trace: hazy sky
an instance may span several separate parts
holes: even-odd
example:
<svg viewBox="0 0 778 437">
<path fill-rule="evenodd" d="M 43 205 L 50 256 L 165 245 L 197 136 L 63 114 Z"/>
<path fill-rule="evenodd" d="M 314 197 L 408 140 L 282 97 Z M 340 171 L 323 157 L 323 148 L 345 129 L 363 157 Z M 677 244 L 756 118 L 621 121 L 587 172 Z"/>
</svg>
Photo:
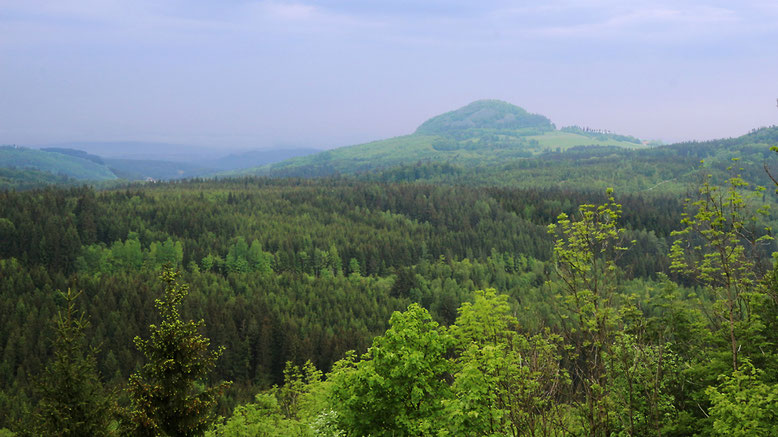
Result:
<svg viewBox="0 0 778 437">
<path fill-rule="evenodd" d="M 737 136 L 755 127 L 778 123 L 778 1 L 707 1 L 553 0 L 549 1 L 423 0 L 244 1 L 240 0 L 0 0 L 0 144 L 28 145 L 70 141 L 156 141 L 227 147 L 313 146 L 334 147 L 411 133 L 423 120 L 482 98 L 501 99 L 549 117 L 559 126 L 575 124 L 653 139 L 676 140 Z"/>
</svg>

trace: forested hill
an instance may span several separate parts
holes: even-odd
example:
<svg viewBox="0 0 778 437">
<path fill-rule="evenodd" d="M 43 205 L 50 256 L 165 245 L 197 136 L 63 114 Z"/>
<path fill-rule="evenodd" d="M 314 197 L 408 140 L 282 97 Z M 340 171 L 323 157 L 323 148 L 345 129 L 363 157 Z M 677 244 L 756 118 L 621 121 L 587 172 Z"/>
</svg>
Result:
<svg viewBox="0 0 778 437">
<path fill-rule="evenodd" d="M 63 149 L 56 149 L 49 151 L 10 146 L 0 146 L 0 168 L 5 168 L 21 170 L 28 169 L 68 178 L 79 180 L 99 181 L 117 179 L 116 175 L 101 162 L 95 162 L 92 155 L 83 154 L 73 154 Z"/>
<path fill-rule="evenodd" d="M 522 108 L 497 100 L 481 100 L 472 103 L 462 108 L 431 118 L 418 127 L 415 133 L 420 134 L 450 136 L 460 135 L 465 136 L 475 136 L 473 131 L 481 129 L 488 131 L 498 131 L 515 132 L 524 129 L 534 132 L 552 131 L 556 128 L 549 119 L 542 115 L 529 113 Z"/>
<path fill-rule="evenodd" d="M 479 100 L 459 109 L 432 118 L 421 124 L 413 134 L 364 144 L 338 148 L 310 156 L 295 158 L 279 163 L 236 172 L 223 173 L 226 175 L 237 175 L 320 176 L 341 173 L 353 173 L 414 163 L 418 161 L 450 162 L 469 166 L 497 164 L 505 161 L 531 157 L 549 151 L 561 151 L 576 146 L 589 145 L 634 148 L 644 147 L 640 140 L 635 138 L 592 129 L 574 128 L 556 129 L 553 123 L 543 115 L 533 114 L 521 108 L 505 102 L 494 100 Z"/>
</svg>

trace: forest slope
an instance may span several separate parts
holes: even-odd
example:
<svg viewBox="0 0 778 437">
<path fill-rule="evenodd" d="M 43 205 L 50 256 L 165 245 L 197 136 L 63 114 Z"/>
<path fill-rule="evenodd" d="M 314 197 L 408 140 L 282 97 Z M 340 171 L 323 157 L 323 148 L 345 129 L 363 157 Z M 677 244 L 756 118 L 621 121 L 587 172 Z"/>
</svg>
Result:
<svg viewBox="0 0 778 437">
<path fill-rule="evenodd" d="M 562 189 L 604 189 L 610 186 L 619 192 L 648 193 L 684 193 L 708 174 L 719 180 L 725 180 L 735 159 L 744 179 L 755 185 L 767 186 L 772 183 L 764 170 L 764 165 L 773 159 L 770 147 L 778 143 L 778 127 L 758 129 L 737 138 L 683 143 L 637 150 L 630 150 L 614 147 L 575 147 L 562 152 L 550 152 L 528 159 L 509 160 L 501 163 L 470 166 L 449 163 L 420 162 L 362 174 L 360 178 L 389 182 L 406 182 L 435 183 L 480 186 L 531 187 L 554 187 Z"/>
<path fill-rule="evenodd" d="M 79 180 L 89 180 L 93 181 L 112 180 L 117 178 L 115 174 L 104 165 L 82 157 L 56 152 L 9 146 L 1 146 L 0 151 L 0 168 L 30 169 L 67 177 Z"/>
<path fill-rule="evenodd" d="M 68 147 L 50 147 L 39 149 L 11 146 L 0 147 L 0 189 L 27 189 L 51 185 L 72 185 L 87 182 L 101 186 L 112 185 L 100 182 L 125 183 L 129 181 L 159 180 L 171 180 L 206 176 L 219 171 L 232 170 L 269 164 L 293 157 L 315 153 L 317 149 L 276 149 L 241 151 L 222 156 L 223 151 L 213 150 L 209 152 L 222 157 L 199 158 L 195 155 L 192 159 L 177 160 L 174 153 L 186 147 L 152 143 L 110 143 L 102 148 L 87 142 L 84 147 L 106 155 L 91 153 L 80 149 Z M 125 153 L 132 157 L 116 157 L 118 147 L 126 147 Z M 201 148 L 194 148 L 192 154 L 203 153 Z M 152 152 L 152 146 L 159 146 L 156 154 Z M 81 147 L 79 143 L 73 143 L 72 147 Z"/>
</svg>

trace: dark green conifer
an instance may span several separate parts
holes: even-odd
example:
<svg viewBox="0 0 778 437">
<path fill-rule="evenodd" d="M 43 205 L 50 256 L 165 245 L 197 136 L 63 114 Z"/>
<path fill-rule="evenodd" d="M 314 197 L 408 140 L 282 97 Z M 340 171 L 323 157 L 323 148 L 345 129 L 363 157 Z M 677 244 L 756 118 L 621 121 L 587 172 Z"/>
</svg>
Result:
<svg viewBox="0 0 778 437">
<path fill-rule="evenodd" d="M 160 325 L 149 325 L 150 337 L 147 341 L 135 336 L 135 344 L 145 357 L 147 362 L 141 369 L 130 377 L 128 391 L 130 399 L 130 406 L 125 425 L 127 434 L 147 436 L 187 436 L 202 435 L 211 425 L 215 417 L 214 408 L 220 393 L 229 383 L 208 386 L 206 380 L 224 348 L 209 352 L 210 340 L 199 333 L 200 328 L 204 326 L 204 321 L 182 321 L 179 312 L 181 303 L 188 293 L 188 286 L 177 282 L 178 273 L 167 267 L 160 276 L 166 286 L 162 297 L 154 302 L 162 318 Z"/>
<path fill-rule="evenodd" d="M 41 378 L 40 389 L 41 397 L 34 414 L 32 434 L 42 436 L 101 436 L 110 435 L 112 404 L 111 398 L 104 391 L 96 369 L 95 349 L 87 349 L 84 337 L 84 331 L 89 325 L 83 314 L 75 310 L 75 300 L 81 293 L 72 293 L 70 289 L 66 293 L 62 293 L 66 302 L 66 312 L 58 314 L 54 344 L 54 357 L 47 366 Z"/>
</svg>

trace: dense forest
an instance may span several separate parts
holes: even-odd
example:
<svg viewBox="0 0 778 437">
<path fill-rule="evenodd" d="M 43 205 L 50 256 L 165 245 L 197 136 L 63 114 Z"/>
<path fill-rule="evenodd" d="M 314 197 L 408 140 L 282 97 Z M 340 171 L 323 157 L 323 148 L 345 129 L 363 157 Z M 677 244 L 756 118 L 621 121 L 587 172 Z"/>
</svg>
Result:
<svg viewBox="0 0 778 437">
<path fill-rule="evenodd" d="M 290 179 L 250 178 L 141 184 L 99 191 L 85 186 L 0 192 L 0 412 L 0 434 L 42 435 L 434 435 L 774 435 L 778 412 L 778 275 L 769 256 L 777 249 L 770 233 L 775 195 L 753 184 L 770 178 L 753 164 L 736 162 L 689 183 L 682 197 L 677 189 L 630 193 L 601 189 L 471 186 L 396 176 L 413 169 L 431 174 L 460 171 L 446 164 L 419 165 L 357 178 Z"/>
</svg>

